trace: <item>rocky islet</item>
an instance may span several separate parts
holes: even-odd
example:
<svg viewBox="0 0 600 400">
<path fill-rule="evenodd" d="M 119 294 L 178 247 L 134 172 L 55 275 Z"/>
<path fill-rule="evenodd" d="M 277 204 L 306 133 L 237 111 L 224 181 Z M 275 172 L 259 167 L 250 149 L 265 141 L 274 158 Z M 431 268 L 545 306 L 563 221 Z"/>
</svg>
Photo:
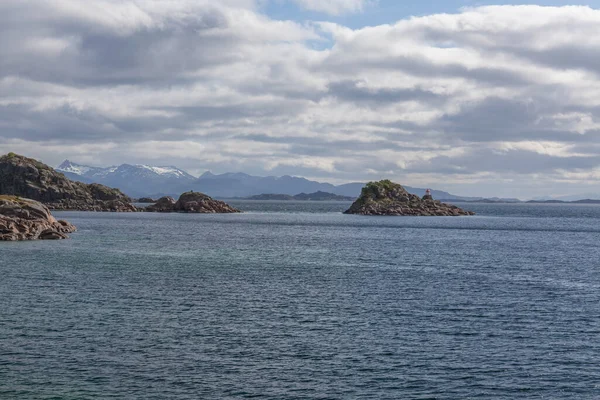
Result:
<svg viewBox="0 0 600 400">
<path fill-rule="evenodd" d="M 160 198 L 156 203 L 146 208 L 146 211 L 151 212 L 168 212 L 191 213 L 240 213 L 241 211 L 220 200 L 216 200 L 203 193 L 190 191 L 182 194 L 177 201 L 172 197 L 169 196 Z"/>
<path fill-rule="evenodd" d="M 393 216 L 461 216 L 474 215 L 473 212 L 464 210 L 456 206 L 440 202 L 433 199 L 430 194 L 426 194 L 423 198 L 409 193 L 399 184 L 387 180 L 383 180 L 378 182 L 370 182 L 363 188 L 360 196 L 345 213 L 346 214 Z"/>
</svg>

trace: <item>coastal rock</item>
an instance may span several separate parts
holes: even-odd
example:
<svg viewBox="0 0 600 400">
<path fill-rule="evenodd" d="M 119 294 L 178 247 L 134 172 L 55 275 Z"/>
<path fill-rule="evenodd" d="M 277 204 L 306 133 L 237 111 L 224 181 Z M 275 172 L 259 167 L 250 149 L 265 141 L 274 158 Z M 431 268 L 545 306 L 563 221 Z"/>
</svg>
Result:
<svg viewBox="0 0 600 400">
<path fill-rule="evenodd" d="M 146 211 L 153 212 L 171 212 L 194 213 L 239 213 L 241 211 L 234 208 L 222 201 L 212 199 L 210 196 L 199 192 L 184 192 L 177 201 L 170 197 L 164 197 L 158 200 L 157 203 L 146 208 Z"/>
<path fill-rule="evenodd" d="M 55 240 L 68 238 L 67 233 L 71 233 L 76 231 L 76 227 L 65 221 L 57 221 L 51 214 L 47 207 L 40 203 L 34 200 L 21 198 L 14 196 L 0 196 L 0 241 L 41 240 Z"/>
<path fill-rule="evenodd" d="M 105 211 L 126 212 L 134 212 L 138 210 L 131 204 L 131 199 L 117 189 L 113 189 L 99 184 L 88 184 L 72 181 L 50 167 L 36 160 L 10 153 L 0 157 L 0 195 L 7 195 L 18 196 L 41 202 L 53 210 Z"/>
<path fill-rule="evenodd" d="M 169 196 L 161 198 L 154 204 L 146 208 L 146 211 L 153 212 L 174 212 L 176 201 L 175 199 Z"/>
<path fill-rule="evenodd" d="M 144 197 L 137 199 L 136 203 L 151 204 L 152 204 L 156 202 L 154 199 L 147 197 Z"/>
<path fill-rule="evenodd" d="M 387 180 L 383 180 L 379 182 L 370 182 L 363 188 L 360 196 L 345 213 L 348 214 L 371 215 L 402 216 L 455 216 L 474 215 L 473 212 L 463 210 L 456 206 L 440 202 L 435 200 L 430 196 L 423 199 L 418 196 L 409 193 L 400 185 Z"/>
</svg>

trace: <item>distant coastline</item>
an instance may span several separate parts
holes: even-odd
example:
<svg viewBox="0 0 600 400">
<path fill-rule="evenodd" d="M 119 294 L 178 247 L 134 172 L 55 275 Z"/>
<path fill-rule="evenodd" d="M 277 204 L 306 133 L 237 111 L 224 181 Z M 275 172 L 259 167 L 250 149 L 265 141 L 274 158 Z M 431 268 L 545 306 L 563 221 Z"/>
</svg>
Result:
<svg viewBox="0 0 600 400">
<path fill-rule="evenodd" d="M 585 199 L 572 201 L 556 200 L 531 200 L 527 201 L 517 200 L 499 200 L 491 199 L 469 200 L 463 200 L 457 199 L 447 200 L 441 199 L 441 201 L 453 203 L 478 203 L 501 204 L 600 204 L 600 200 L 592 199 Z"/>
<path fill-rule="evenodd" d="M 267 201 L 354 201 L 356 197 L 338 195 L 331 193 L 320 191 L 312 193 L 300 193 L 296 195 L 278 194 L 268 194 L 268 193 L 257 195 L 240 198 L 235 198 L 238 199 Z"/>
</svg>

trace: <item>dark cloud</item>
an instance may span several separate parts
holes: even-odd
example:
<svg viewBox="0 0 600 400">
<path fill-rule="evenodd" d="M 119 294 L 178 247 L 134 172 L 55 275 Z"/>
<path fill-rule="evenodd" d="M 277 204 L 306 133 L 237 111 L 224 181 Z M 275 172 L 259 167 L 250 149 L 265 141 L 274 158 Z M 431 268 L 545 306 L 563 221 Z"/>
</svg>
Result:
<svg viewBox="0 0 600 400">
<path fill-rule="evenodd" d="M 527 140 L 550 141 L 573 143 L 584 141 L 596 142 L 600 137 L 590 132 L 586 135 L 579 134 L 573 129 L 561 125 L 554 117 L 563 112 L 574 112 L 574 109 L 563 109 L 561 104 L 541 98 L 524 101 L 517 99 L 506 99 L 491 97 L 482 101 L 465 104 L 458 113 L 444 115 L 431 127 L 453 138 L 468 142 L 520 141 Z M 585 112 L 585 108 L 576 108 L 581 112 Z"/>
<path fill-rule="evenodd" d="M 151 26 L 141 26 L 124 35 L 120 27 L 112 30 L 99 28 L 92 23 L 74 22 L 65 20 L 63 25 L 53 21 L 50 26 L 34 26 L 29 30 L 25 27 L 0 28 L 0 43 L 2 47 L 0 61 L 0 76 L 17 75 L 35 80 L 78 85 L 134 85 L 159 82 L 187 82 L 182 75 L 204 68 L 209 68 L 231 62 L 240 56 L 236 53 L 242 41 L 232 32 L 228 30 L 228 22 L 222 11 L 207 6 L 192 17 L 162 21 Z M 0 20 L 12 20 L 11 15 L 4 15 Z M 30 48 L 23 48 L 24 43 L 29 44 Z"/>
<path fill-rule="evenodd" d="M 415 101 L 421 101 L 435 103 L 445 99 L 445 96 L 439 95 L 430 91 L 419 88 L 400 89 L 390 88 L 382 88 L 372 89 L 358 81 L 339 81 L 328 84 L 328 95 L 332 96 L 341 101 L 357 103 L 373 103 L 376 105 L 382 105 L 402 102 Z"/>
<path fill-rule="evenodd" d="M 372 59 L 366 59 L 356 63 L 346 59 L 346 54 L 333 53 L 326 64 L 331 71 L 344 72 L 350 74 L 357 73 L 364 68 L 379 70 L 385 70 L 405 73 L 416 77 L 427 78 L 459 78 L 476 81 L 486 85 L 499 85 L 510 87 L 531 84 L 530 80 L 517 72 L 496 67 L 472 67 L 455 62 L 440 64 L 419 54 L 415 54 L 399 56 L 382 55 Z M 347 52 L 353 49 L 346 49 Z"/>
<path fill-rule="evenodd" d="M 29 107 L 21 105 L 14 105 L 0 106 L 0 127 L 3 137 L 25 140 L 34 142 L 53 141 L 59 140 L 67 142 L 103 141 L 117 137 L 123 133 L 117 129 L 111 121 L 101 114 L 76 109 L 65 104 L 59 107 L 48 110 L 33 110 Z"/>
<path fill-rule="evenodd" d="M 587 70 L 596 74 L 600 74 L 600 49 L 596 46 L 592 46 L 576 44 L 557 46 L 542 50 L 536 49 L 521 49 L 517 48 L 505 49 L 505 51 L 509 51 L 521 58 L 553 68 L 579 70 Z"/>
<path fill-rule="evenodd" d="M 545 174 L 554 172 L 558 170 L 571 171 L 589 170 L 600 166 L 600 156 L 596 155 L 591 157 L 571 156 L 561 157 L 524 150 L 514 150 L 502 151 L 487 149 L 479 149 L 460 156 L 450 157 L 444 156 L 436 157 L 423 164 L 418 164 L 410 167 L 407 172 L 427 172 L 443 174 L 476 174 L 484 172 L 524 174 Z"/>
</svg>

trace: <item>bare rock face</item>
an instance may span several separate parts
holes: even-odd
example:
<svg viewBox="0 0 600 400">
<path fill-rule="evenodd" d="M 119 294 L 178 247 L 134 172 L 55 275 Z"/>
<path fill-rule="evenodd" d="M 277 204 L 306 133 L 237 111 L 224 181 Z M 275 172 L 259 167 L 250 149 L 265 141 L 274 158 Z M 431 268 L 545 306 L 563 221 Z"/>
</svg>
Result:
<svg viewBox="0 0 600 400">
<path fill-rule="evenodd" d="M 235 213 L 241 212 L 222 201 L 212 199 L 211 197 L 205 194 L 197 192 L 187 192 L 182 194 L 175 205 L 176 210 L 181 212 L 196 213 Z"/>
<path fill-rule="evenodd" d="M 47 207 L 40 203 L 33 200 L 20 198 L 15 196 L 0 196 L 0 241 L 37 240 L 55 240 L 68 238 L 67 233 L 71 233 L 76 231 L 76 227 L 65 221 L 57 221 L 50 213 Z"/>
<path fill-rule="evenodd" d="M 440 202 L 435 200 L 430 196 L 422 198 L 409 193 L 400 185 L 387 180 L 377 182 L 370 182 L 363 188 L 360 196 L 345 213 L 348 214 L 371 215 L 404 216 L 459 216 L 474 215 L 473 212 L 463 210 L 456 206 Z"/>
<path fill-rule="evenodd" d="M 174 208 L 176 203 L 176 200 L 170 196 L 166 196 L 161 198 L 154 204 L 146 208 L 146 211 L 151 212 L 174 212 Z"/>
<path fill-rule="evenodd" d="M 72 181 L 50 167 L 36 160 L 25 157 L 12 153 L 0 157 L 0 195 L 13 195 L 38 201 L 55 210 L 103 211 L 134 212 L 138 210 L 131 204 L 131 199 L 117 189 L 113 189 L 99 184 L 87 184 Z"/>
<path fill-rule="evenodd" d="M 241 211 L 234 208 L 222 201 L 212 199 L 210 196 L 199 192 L 186 192 L 181 195 L 179 200 L 175 201 L 172 197 L 164 197 L 158 200 L 157 203 L 146 208 L 146 211 L 153 212 L 170 212 L 193 213 L 239 213 Z"/>
</svg>

